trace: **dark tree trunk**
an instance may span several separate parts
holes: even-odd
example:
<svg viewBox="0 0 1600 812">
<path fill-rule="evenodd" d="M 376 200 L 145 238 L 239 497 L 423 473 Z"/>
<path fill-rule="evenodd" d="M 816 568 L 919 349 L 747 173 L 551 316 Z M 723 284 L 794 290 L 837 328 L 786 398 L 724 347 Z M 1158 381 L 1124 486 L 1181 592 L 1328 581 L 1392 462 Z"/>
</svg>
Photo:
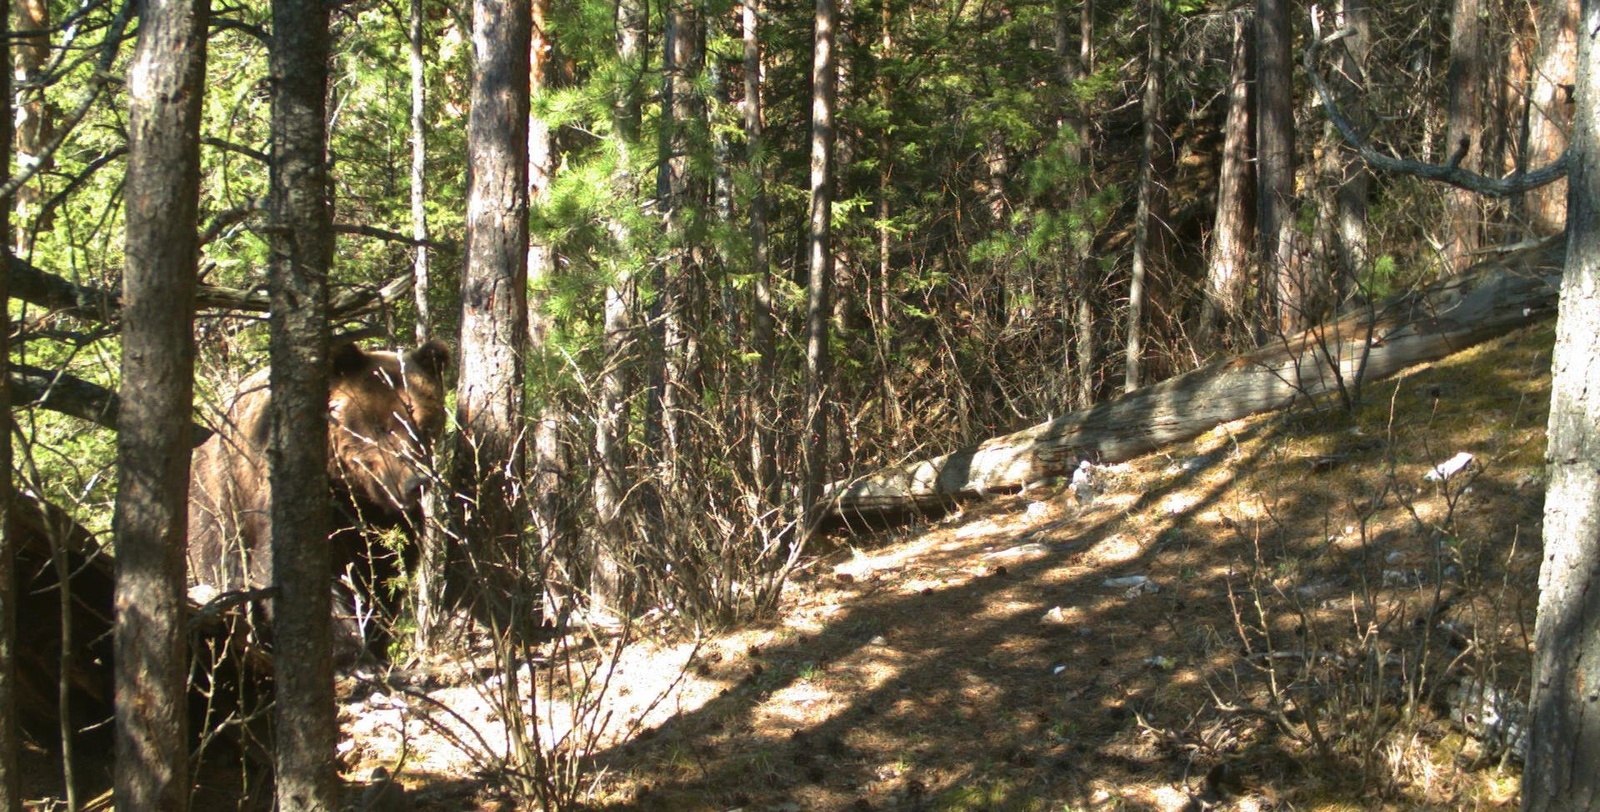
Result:
<svg viewBox="0 0 1600 812">
<path fill-rule="evenodd" d="M 804 526 L 809 530 L 816 526 L 816 511 L 828 471 L 828 396 L 831 374 L 828 325 L 831 303 L 833 256 L 831 235 L 832 157 L 835 137 L 833 120 L 836 84 L 834 44 L 837 13 L 833 0 L 816 0 L 811 98 L 809 253 L 806 322 L 806 408 L 808 432 L 805 442 L 806 477 L 804 493 Z"/>
<path fill-rule="evenodd" d="M 1358 313 L 1114 399 L 948 455 L 888 468 L 859 479 L 830 486 L 830 507 L 841 517 L 888 515 L 948 506 L 955 499 L 1018 488 L 1033 481 L 1066 473 L 1081 459 L 1114 463 L 1196 436 L 1221 423 L 1286 406 L 1298 400 L 1331 394 L 1352 395 L 1367 381 L 1385 377 L 1414 364 L 1437 359 L 1549 315 L 1554 309 L 1562 262 L 1559 245 L 1528 250 L 1380 306 L 1372 314 Z"/>
<path fill-rule="evenodd" d="M 1334 206 L 1336 256 L 1340 293 L 1349 294 L 1366 270 L 1369 259 L 1367 228 L 1367 204 L 1371 183 L 1371 173 L 1362 159 L 1346 146 L 1338 150 L 1341 175 Z M 1356 106 L 1364 93 L 1371 43 L 1370 13 L 1366 0 L 1342 0 L 1343 25 L 1356 32 L 1342 41 L 1341 70 L 1343 96 Z"/>
<path fill-rule="evenodd" d="M 522 430 L 524 361 L 527 353 L 528 137 L 530 102 L 531 9 L 528 0 L 475 0 L 472 35 L 475 59 L 468 133 L 469 182 L 466 223 L 466 262 L 461 285 L 461 366 L 458 380 L 457 422 L 460 427 L 455 488 L 466 508 L 466 535 L 478 561 L 509 564 L 518 561 L 525 465 Z M 501 619 L 526 617 L 534 613 L 521 602 L 528 588 L 507 578 L 487 582 L 488 609 Z M 517 573 L 519 568 L 494 566 L 493 573 Z"/>
<path fill-rule="evenodd" d="M 1293 112 L 1290 4 L 1285 0 L 1256 0 L 1256 67 L 1255 71 L 1256 119 L 1257 224 L 1263 299 L 1271 305 L 1269 329 L 1287 335 L 1305 327 L 1306 310 L 1303 301 L 1306 289 L 1295 256 L 1295 203 L 1294 116 Z"/>
<path fill-rule="evenodd" d="M 752 418 L 751 453 L 757 488 L 769 507 L 776 504 L 779 486 L 776 461 L 777 387 L 777 367 L 773 293 L 769 258 L 765 159 L 763 155 L 762 86 L 761 79 L 763 66 L 759 24 L 760 0 L 743 0 L 744 105 L 742 109 L 747 142 L 747 157 L 754 182 L 749 202 L 749 237 L 751 245 L 752 302 L 752 347 L 759 355 L 748 408 Z"/>
<path fill-rule="evenodd" d="M 0 262 L 5 270 L 0 275 L 0 812 L 21 812 L 22 782 L 19 770 L 20 736 L 18 725 L 18 691 L 17 602 L 21 592 L 17 584 L 17 547 L 21 545 L 6 519 L 11 515 L 13 507 L 11 424 L 10 322 L 9 313 L 11 266 L 10 236 L 11 209 L 0 201 Z M 12 116 L 0 114 L 0 186 L 10 181 Z M 0 0 L 0 66 L 10 64 L 10 0 Z M 11 99 L 11 73 L 0 70 L 0 99 Z"/>
<path fill-rule="evenodd" d="M 1248 280 L 1252 216 L 1250 207 L 1253 170 L 1250 160 L 1251 124 L 1249 82 L 1250 40 L 1246 35 L 1250 20 L 1242 11 L 1235 20 L 1223 145 L 1219 169 L 1215 220 L 1208 251 L 1208 267 L 1201 314 L 1196 330 L 1196 341 L 1202 352 L 1220 350 L 1245 324 L 1244 304 Z"/>
<path fill-rule="evenodd" d="M 695 84 L 702 71 L 704 55 L 700 16 L 693 0 L 677 0 L 667 5 L 663 55 L 662 101 L 656 197 L 667 245 L 667 254 L 657 267 L 657 297 L 652 320 L 661 357 L 653 373 L 650 418 L 646 445 L 658 453 L 668 490 L 678 488 L 679 457 L 684 451 L 685 408 L 698 400 L 692 380 L 696 345 L 689 322 L 699 295 L 698 273 L 685 228 L 701 202 L 698 184 L 692 182 L 690 154 L 705 109 Z"/>
<path fill-rule="evenodd" d="M 117 446 L 120 478 L 115 510 L 116 796 L 120 808 L 180 811 L 188 806 L 188 765 L 185 559 L 194 360 L 193 323 L 198 260 L 199 124 L 204 85 L 208 0 L 152 0 L 144 7 L 137 48 L 129 74 L 130 105 L 121 405 Z"/>
<path fill-rule="evenodd" d="M 1522 785 L 1524 810 L 1579 810 L 1600 808 L 1600 719 L 1595 700 L 1596 685 L 1600 685 L 1600 390 L 1594 383 L 1600 379 L 1600 48 L 1596 47 L 1595 32 L 1600 31 L 1600 1 L 1584 0 L 1580 18 L 1576 80 L 1576 101 L 1569 176 L 1568 253 L 1552 367 L 1552 397 L 1548 428 L 1549 474 L 1544 516 L 1544 548 L 1534 646 L 1534 681 L 1530 703 L 1532 726 Z"/>
<path fill-rule="evenodd" d="M 326 98 L 329 54 L 328 5 L 318 0 L 274 0 L 270 66 L 273 81 L 272 166 L 269 196 L 271 441 L 269 451 L 274 630 L 276 791 L 277 809 L 331 811 L 339 808 L 335 752 L 337 734 L 331 661 L 330 518 L 328 464 L 329 341 L 327 281 L 334 250 L 332 189 L 326 158 Z"/>
<path fill-rule="evenodd" d="M 1483 100 L 1489 55 L 1482 17 L 1482 0 L 1453 0 L 1451 20 L 1451 50 L 1446 82 L 1449 92 L 1445 152 L 1459 165 L 1473 171 L 1485 168 L 1482 164 L 1485 117 Z M 1478 196 L 1465 190 L 1453 188 L 1446 192 L 1447 198 L 1443 258 L 1449 272 L 1458 272 L 1472 264 L 1474 254 L 1483 243 L 1483 204 Z"/>
<path fill-rule="evenodd" d="M 1150 0 L 1148 8 L 1147 53 L 1141 123 L 1143 135 L 1138 174 L 1132 265 L 1130 280 L 1124 370 L 1124 392 L 1139 389 L 1143 360 L 1143 314 L 1152 236 L 1150 227 L 1154 192 L 1154 167 L 1160 123 L 1161 89 L 1163 66 L 1163 21 L 1165 0 Z"/>
</svg>

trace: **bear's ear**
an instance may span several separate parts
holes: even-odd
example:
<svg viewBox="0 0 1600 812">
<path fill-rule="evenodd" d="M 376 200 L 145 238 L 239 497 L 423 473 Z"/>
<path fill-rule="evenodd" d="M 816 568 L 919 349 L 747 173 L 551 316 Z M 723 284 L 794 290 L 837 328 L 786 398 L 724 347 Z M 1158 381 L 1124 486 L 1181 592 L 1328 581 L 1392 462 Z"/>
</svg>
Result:
<svg viewBox="0 0 1600 812">
<path fill-rule="evenodd" d="M 442 341 L 432 340 L 409 352 L 406 358 L 408 365 L 414 365 L 433 376 L 442 380 L 445 371 L 450 365 L 451 353 L 448 347 Z"/>
<path fill-rule="evenodd" d="M 330 349 L 330 356 L 329 361 L 332 377 L 337 378 L 351 377 L 359 374 L 365 370 L 369 363 L 367 353 L 353 342 L 349 341 L 336 341 Z"/>
</svg>

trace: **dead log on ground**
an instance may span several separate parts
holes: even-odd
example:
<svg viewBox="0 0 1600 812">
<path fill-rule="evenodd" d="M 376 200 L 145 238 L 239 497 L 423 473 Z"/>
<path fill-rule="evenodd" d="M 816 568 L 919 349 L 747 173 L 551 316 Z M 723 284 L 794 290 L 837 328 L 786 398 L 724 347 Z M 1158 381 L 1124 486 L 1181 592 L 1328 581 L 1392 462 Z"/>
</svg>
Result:
<svg viewBox="0 0 1600 812">
<path fill-rule="evenodd" d="M 1455 277 L 1237 356 L 1062 417 L 947 455 L 888 468 L 858 479 L 834 483 L 827 491 L 835 517 L 877 519 L 946 507 L 958 499 L 1014 490 L 1028 483 L 1067 473 L 1082 459 L 1106 463 L 1123 461 L 1199 435 L 1219 424 L 1336 392 L 1358 393 L 1361 384 L 1386 377 L 1416 364 L 1436 360 L 1554 314 L 1565 255 L 1565 239 L 1557 238 L 1480 264 Z"/>
</svg>

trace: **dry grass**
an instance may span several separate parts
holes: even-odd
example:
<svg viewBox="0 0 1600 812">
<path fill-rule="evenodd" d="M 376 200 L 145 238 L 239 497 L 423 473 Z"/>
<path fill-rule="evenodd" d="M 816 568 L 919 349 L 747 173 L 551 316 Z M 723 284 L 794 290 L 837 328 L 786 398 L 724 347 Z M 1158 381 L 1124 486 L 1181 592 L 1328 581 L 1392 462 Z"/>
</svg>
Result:
<svg viewBox="0 0 1600 812">
<path fill-rule="evenodd" d="M 1442 686 L 1469 673 L 1523 692 L 1535 601 L 1551 327 L 1532 329 L 1372 386 L 1356 414 L 1306 409 L 1227 424 L 1191 443 L 1101 472 L 1101 495 L 1081 507 L 1066 490 L 1043 488 L 978 504 L 928 524 L 868 538 L 838 538 L 787 586 L 781 618 L 705 641 L 669 698 L 644 717 L 650 698 L 682 670 L 684 646 L 636 648 L 618 670 L 618 720 L 645 719 L 646 735 L 598 754 L 595 808 L 681 810 L 764 809 L 1450 809 L 1515 805 L 1517 770 L 1450 725 L 1441 711 Z M 421 804 L 451 809 L 486 801 L 462 782 L 465 766 L 441 763 L 405 776 Z M 1423 479 L 1431 468 L 1462 450 L 1475 455 L 1473 467 L 1441 484 Z M 357 743 L 356 773 L 395 757 L 379 736 Z M 1153 594 L 1103 586 L 1105 579 L 1138 574 L 1159 585 Z"/>
<path fill-rule="evenodd" d="M 873 537 L 835 537 L 787 586 L 778 618 L 701 642 L 638 644 L 622 653 L 606 695 L 611 731 L 641 724 L 645 732 L 630 742 L 604 736 L 594 762 L 594 809 L 773 810 L 1449 809 L 1514 806 L 1518 769 L 1450 725 L 1439 704 L 1444 686 L 1467 675 L 1525 692 L 1536 591 L 1551 327 L 1544 325 L 1368 387 L 1366 403 L 1354 414 L 1308 408 L 1226 424 L 1195 441 L 1101 472 L 1101 494 L 1082 506 L 1064 489 L 1044 487 L 971 505 L 945 518 Z M 352 783 L 367 780 L 375 766 L 396 769 L 418 809 L 515 809 L 426 717 L 444 718 L 431 702 L 351 682 L 345 686 L 343 767 Z M 440 661 L 426 689 L 493 745 L 500 721 L 482 690 L 488 667 L 457 655 Z M 1443 484 L 1424 480 L 1431 467 L 1465 450 L 1475 465 Z M 1146 575 L 1160 590 L 1152 593 L 1105 586 L 1106 578 Z M 560 720 L 560 702 L 546 695 L 543 719 Z"/>
</svg>

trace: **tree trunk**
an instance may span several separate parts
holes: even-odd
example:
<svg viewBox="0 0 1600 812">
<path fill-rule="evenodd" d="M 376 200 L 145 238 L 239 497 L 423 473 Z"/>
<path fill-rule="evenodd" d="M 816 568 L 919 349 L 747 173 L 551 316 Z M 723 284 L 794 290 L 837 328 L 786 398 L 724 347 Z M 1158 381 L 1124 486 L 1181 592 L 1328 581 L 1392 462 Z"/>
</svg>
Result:
<svg viewBox="0 0 1600 812">
<path fill-rule="evenodd" d="M 1544 516 L 1544 551 L 1534 645 L 1534 679 L 1530 703 L 1532 726 L 1522 785 L 1524 810 L 1580 810 L 1600 807 L 1600 723 L 1595 701 L 1595 686 L 1600 683 L 1600 389 L 1594 385 L 1600 378 L 1600 52 L 1593 33 L 1600 29 L 1600 1 L 1583 0 L 1579 36 L 1568 209 L 1568 256 L 1552 363 L 1552 397 L 1548 427 L 1549 473 Z"/>
<path fill-rule="evenodd" d="M 1328 393 L 1356 391 L 1363 382 L 1390 375 L 1406 367 L 1445 356 L 1551 314 L 1561 271 L 1560 245 L 1529 249 L 1416 293 L 1397 298 L 1375 310 L 1375 318 L 1356 314 L 1090 408 L 948 455 L 886 469 L 857 480 L 835 483 L 829 488 L 830 508 L 841 517 L 889 515 L 948 506 L 955 499 L 1017 488 L 1037 480 L 1066 473 L 1082 458 L 1105 463 L 1122 461 L 1198 435 L 1218 424 Z"/>
<path fill-rule="evenodd" d="M 1575 80 L 1574 71 L 1577 60 L 1576 22 L 1579 14 L 1579 0 L 1545 0 L 1538 5 L 1538 47 L 1528 104 L 1526 142 L 1523 152 L 1524 167 L 1547 165 L 1566 149 L 1572 120 L 1572 99 L 1570 90 Z M 1526 194 L 1524 206 L 1530 229 L 1536 235 L 1560 233 L 1566 224 L 1567 198 L 1567 180 L 1561 180 Z"/>
<path fill-rule="evenodd" d="M 20 736 L 18 721 L 18 686 L 17 603 L 22 591 L 17 582 L 17 548 L 21 545 L 8 520 L 13 509 L 11 422 L 10 303 L 11 256 L 10 243 L 11 209 L 0 201 L 0 260 L 5 270 L 0 276 L 0 812 L 20 812 L 22 803 L 22 777 L 19 770 Z M 10 181 L 13 116 L 0 114 L 0 186 Z M 10 64 L 10 0 L 0 0 L 0 65 Z M 11 99 L 11 73 L 0 70 L 0 99 Z"/>
<path fill-rule="evenodd" d="M 120 478 L 115 514 L 116 574 L 116 792 L 119 805 L 131 809 L 182 810 L 188 803 L 187 666 L 185 624 L 185 558 L 194 355 L 193 322 L 198 260 L 199 126 L 204 80 L 209 3 L 204 0 L 153 0 L 144 10 L 130 78 L 130 108 L 121 411 L 117 441 Z"/>
<path fill-rule="evenodd" d="M 1451 20 L 1451 50 L 1446 82 L 1449 92 L 1446 138 L 1446 150 L 1452 161 L 1470 170 L 1485 168 L 1481 163 L 1484 147 L 1482 140 L 1484 131 L 1483 96 L 1488 60 L 1488 43 L 1482 20 L 1482 0 L 1453 0 Z M 1480 198 L 1468 191 L 1454 188 L 1447 191 L 1443 259 L 1449 272 L 1459 272 L 1472 264 L 1474 254 L 1483 242 L 1483 206 Z"/>
<path fill-rule="evenodd" d="M 834 49 L 837 14 L 833 0 L 816 0 L 811 100 L 809 253 L 806 322 L 806 411 L 809 431 L 805 443 L 806 477 L 803 503 L 807 512 L 803 524 L 808 532 L 815 527 L 819 502 L 828 469 L 828 397 L 831 373 L 828 326 L 833 272 L 833 259 L 831 235 L 832 157 L 834 142 L 835 68 Z"/>
<path fill-rule="evenodd" d="M 1154 165 L 1160 121 L 1162 65 L 1162 24 L 1164 0 L 1150 0 L 1148 11 L 1148 54 L 1145 69 L 1145 85 L 1142 106 L 1142 125 L 1143 137 L 1138 175 L 1132 265 L 1130 280 L 1124 371 L 1124 391 L 1130 392 L 1139 388 L 1143 358 L 1143 316 L 1151 237 L 1150 227 L 1154 178 Z"/>
<path fill-rule="evenodd" d="M 1079 234 L 1074 235 L 1073 266 L 1071 270 L 1074 308 L 1072 313 L 1075 363 L 1073 367 L 1076 383 L 1074 400 L 1080 408 L 1086 408 L 1095 402 L 1097 395 L 1097 375 L 1098 351 L 1095 330 L 1095 259 L 1091 256 L 1092 235 L 1086 226 Z M 1093 71 L 1093 0 L 1083 0 L 1079 20 L 1079 75 L 1090 75 Z M 1083 180 L 1079 181 L 1078 198 L 1087 210 L 1089 194 L 1089 176 L 1094 168 L 1083 101 L 1075 102 L 1075 113 L 1084 125 L 1079 132 L 1080 164 L 1083 168 Z"/>
<path fill-rule="evenodd" d="M 411 160 L 410 193 L 412 237 L 415 242 L 413 260 L 413 298 L 416 309 L 415 339 L 419 347 L 432 338 L 431 327 L 432 322 L 428 297 L 429 287 L 428 227 L 426 217 L 426 101 L 423 0 L 410 0 L 408 19 L 408 52 L 411 106 L 410 116 Z"/>
<path fill-rule="evenodd" d="M 1367 204 L 1372 174 L 1363 161 L 1345 144 L 1339 149 L 1340 181 L 1335 196 L 1334 211 L 1337 270 L 1340 280 L 1338 287 L 1341 293 L 1352 291 L 1366 271 L 1369 260 L 1367 229 Z M 1371 44 L 1370 15 L 1366 0 L 1342 0 L 1342 24 L 1356 32 L 1342 40 L 1341 71 L 1343 95 L 1356 106 L 1364 92 Z M 1358 124 L 1365 118 L 1358 115 Z"/>
<path fill-rule="evenodd" d="M 489 603 L 483 607 L 499 620 L 531 618 L 537 612 L 524 604 L 528 585 L 515 583 L 520 557 L 521 497 L 524 492 L 523 367 L 527 351 L 528 195 L 531 28 L 531 10 L 528 0 L 474 0 L 472 38 L 475 57 L 467 145 L 470 172 L 465 229 L 466 261 L 461 283 L 461 362 L 457 398 L 458 447 L 455 489 L 466 506 L 465 525 L 475 559 L 500 577 L 489 578 L 476 593 Z"/>
<path fill-rule="evenodd" d="M 676 0 L 668 4 L 663 50 L 662 107 L 657 180 L 657 209 L 662 215 L 668 255 L 657 266 L 657 298 L 652 319 L 661 353 L 652 388 L 650 425 L 646 444 L 660 455 L 668 489 L 678 488 L 679 455 L 684 452 L 685 409 L 699 398 L 692 390 L 693 340 L 688 321 L 698 294 L 698 273 L 685 228 L 699 202 L 700 191 L 691 182 L 690 141 L 697 136 L 696 123 L 704 119 L 704 106 L 695 85 L 705 61 L 699 14 L 692 0 Z"/>
<path fill-rule="evenodd" d="M 1286 336 L 1306 326 L 1305 285 L 1296 257 L 1294 195 L 1295 168 L 1291 46 L 1292 31 L 1287 0 L 1256 0 L 1256 68 L 1255 73 L 1258 237 L 1264 299 L 1271 306 L 1269 329 Z"/>
<path fill-rule="evenodd" d="M 751 455 L 757 490 L 766 501 L 767 509 L 776 504 L 779 492 L 776 457 L 778 411 L 777 398 L 777 367 L 773 293 L 769 258 L 765 159 L 763 155 L 762 76 L 763 65 L 759 26 L 760 0 L 743 0 L 744 92 L 743 114 L 752 184 L 749 206 L 749 237 L 751 245 L 752 303 L 752 346 L 759 356 L 749 404 L 752 426 Z"/>
<path fill-rule="evenodd" d="M 624 598 L 623 552 L 629 540 L 624 521 L 624 499 L 631 489 L 626 450 L 633 361 L 632 354 L 637 284 L 625 255 L 633 247 L 627 215 L 617 215 L 608 224 L 611 240 L 610 281 L 603 297 L 602 370 L 598 376 L 594 436 L 595 469 L 591 486 L 597 525 L 590 563 L 577 569 L 588 577 L 585 586 L 595 604 L 616 603 Z M 620 206 L 630 206 L 635 197 L 635 182 L 631 167 L 632 151 L 638 137 L 641 112 L 640 85 L 643 70 L 646 12 L 641 0 L 618 0 L 616 11 L 616 55 L 622 69 L 612 113 L 617 167 L 612 178 L 612 193 Z"/>
<path fill-rule="evenodd" d="M 333 259 L 333 202 L 326 155 L 326 99 L 329 55 L 328 6 L 317 0 L 274 0 L 270 63 L 273 90 L 271 183 L 269 195 L 271 444 L 269 450 L 272 576 L 277 595 L 273 605 L 277 809 L 331 811 L 339 808 L 335 751 L 337 733 L 331 661 L 330 518 L 328 466 L 329 331 L 327 278 Z"/>
<path fill-rule="evenodd" d="M 1197 325 L 1196 342 L 1202 352 L 1221 350 L 1245 323 L 1244 305 L 1248 280 L 1251 216 L 1250 197 L 1253 168 L 1250 161 L 1251 129 L 1249 82 L 1249 40 L 1245 34 L 1249 19 L 1242 11 L 1235 19 L 1224 136 L 1216 197 L 1216 214 L 1208 254 L 1208 266 L 1201 314 Z"/>
<path fill-rule="evenodd" d="M 533 357 L 545 360 L 540 367 L 546 372 L 534 390 L 544 393 L 532 425 L 531 472 L 532 515 L 540 549 L 557 556 L 564 562 L 570 561 L 575 552 L 569 539 L 570 529 L 563 510 L 567 494 L 567 466 L 561 443 L 561 429 L 567 415 L 557 368 L 560 359 L 551 344 L 556 324 L 550 297 L 559 273 L 555 248 L 545 233 L 530 234 L 528 250 L 529 301 L 528 306 L 528 345 Z M 528 168 L 529 206 L 534 209 L 548 202 L 555 163 L 555 146 L 551 127 L 541 114 L 532 114 L 529 119 Z M 530 105 L 551 90 L 550 61 L 554 47 L 546 24 L 552 0 L 531 0 L 532 22 L 530 56 Z"/>
</svg>

